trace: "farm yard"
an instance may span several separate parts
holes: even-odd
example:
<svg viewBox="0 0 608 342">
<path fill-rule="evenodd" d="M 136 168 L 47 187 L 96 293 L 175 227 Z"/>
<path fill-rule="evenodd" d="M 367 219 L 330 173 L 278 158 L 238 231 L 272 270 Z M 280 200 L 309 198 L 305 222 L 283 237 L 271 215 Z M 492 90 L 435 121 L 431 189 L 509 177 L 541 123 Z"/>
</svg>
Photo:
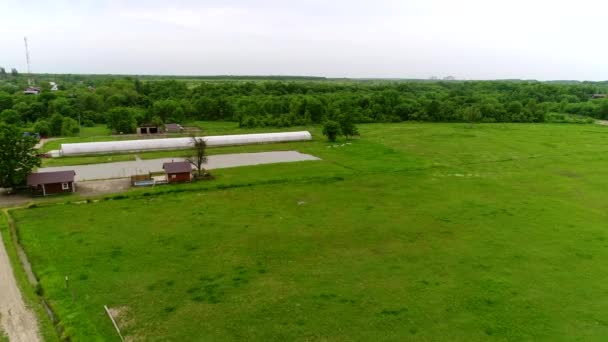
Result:
<svg viewBox="0 0 608 342">
<path fill-rule="evenodd" d="M 313 129 L 313 142 L 238 147 L 236 152 L 289 149 L 314 156 L 322 160 L 214 170 L 215 181 L 138 190 L 82 202 L 67 199 L 11 211 L 21 242 L 40 281 L 40 289 L 59 319 L 64 335 L 76 340 L 120 340 L 102 307 L 110 307 L 126 340 L 140 340 L 273 341 L 296 340 L 459 340 L 604 340 L 608 335 L 608 232 L 605 227 L 608 221 L 608 127 L 597 125 L 528 124 L 443 124 L 402 123 L 360 125 L 361 138 L 328 143 Z"/>
</svg>

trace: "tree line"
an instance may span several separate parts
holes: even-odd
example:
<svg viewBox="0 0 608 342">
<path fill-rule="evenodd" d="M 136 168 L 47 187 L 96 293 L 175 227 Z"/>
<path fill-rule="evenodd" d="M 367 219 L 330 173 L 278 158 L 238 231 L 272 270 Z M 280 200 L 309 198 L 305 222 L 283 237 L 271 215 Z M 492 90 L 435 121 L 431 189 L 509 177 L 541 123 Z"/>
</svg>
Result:
<svg viewBox="0 0 608 342">
<path fill-rule="evenodd" d="M 0 79 L 0 122 L 25 127 L 46 136 L 78 134 L 78 121 L 85 126 L 105 123 L 116 132 L 132 133 L 138 125 L 148 124 L 179 123 L 200 120 L 222 120 L 238 122 L 242 127 L 283 127 L 322 123 L 329 121 L 358 123 L 416 121 L 445 122 L 538 122 L 566 120 L 574 115 L 599 119 L 608 119 L 608 98 L 593 98 L 594 94 L 608 93 L 608 86 L 604 83 L 537 82 L 533 81 L 404 81 L 400 82 L 310 79 L 274 79 L 268 80 L 246 79 L 177 79 L 74 75 L 40 75 L 35 77 L 42 90 L 39 95 L 23 95 L 23 89 L 28 85 L 24 75 L 11 75 L 5 72 Z M 60 91 L 51 91 L 47 79 L 60 84 Z"/>
</svg>

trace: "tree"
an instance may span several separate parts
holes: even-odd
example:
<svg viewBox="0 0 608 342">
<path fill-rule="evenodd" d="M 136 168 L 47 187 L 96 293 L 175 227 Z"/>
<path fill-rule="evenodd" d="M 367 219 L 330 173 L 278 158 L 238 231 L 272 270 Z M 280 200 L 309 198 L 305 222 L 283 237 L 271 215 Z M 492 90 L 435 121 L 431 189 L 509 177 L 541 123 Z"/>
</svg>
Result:
<svg viewBox="0 0 608 342">
<path fill-rule="evenodd" d="M 63 122 L 64 117 L 60 114 L 56 113 L 50 117 L 49 127 L 50 125 L 50 135 L 53 136 L 60 136 L 62 132 Z"/>
<path fill-rule="evenodd" d="M 184 111 L 182 107 L 179 102 L 173 100 L 167 99 L 169 100 L 162 100 L 154 102 L 152 108 L 152 112 L 153 116 L 157 116 L 161 118 L 164 123 L 178 122 L 177 123 L 184 121 Z"/>
<path fill-rule="evenodd" d="M 64 117 L 63 119 L 61 131 L 61 135 L 64 136 L 74 136 L 78 134 L 79 132 L 79 126 L 77 121 L 73 119 L 68 117 Z"/>
<path fill-rule="evenodd" d="M 38 120 L 34 125 L 33 130 L 34 128 L 34 132 L 39 134 L 40 136 L 47 137 L 51 135 L 51 130 L 49 122 L 45 120 Z"/>
<path fill-rule="evenodd" d="M 16 68 L 12 68 L 11 71 L 11 75 L 14 76 L 18 76 L 19 74 Z"/>
<path fill-rule="evenodd" d="M 0 92 L 0 112 L 6 109 L 11 109 L 13 105 L 13 101 L 12 96 L 5 92 Z"/>
<path fill-rule="evenodd" d="M 118 133 L 134 133 L 136 129 L 137 123 L 136 119 L 141 113 L 137 109 L 125 107 L 118 107 L 110 110 L 106 118 L 108 127 L 112 129 Z"/>
<path fill-rule="evenodd" d="M 596 117 L 600 119 L 604 120 L 608 119 L 608 99 L 605 99 L 601 101 L 599 106 L 597 109 Z"/>
<path fill-rule="evenodd" d="M 352 115 L 346 114 L 342 114 L 339 118 L 339 123 L 342 136 L 343 135 L 347 138 L 359 135 L 358 129 L 355 125 L 353 120 Z"/>
<path fill-rule="evenodd" d="M 329 141 L 334 142 L 335 142 L 337 137 L 340 133 L 340 124 L 337 122 L 330 120 L 329 120 L 325 122 L 322 133 L 327 137 Z"/>
<path fill-rule="evenodd" d="M 11 125 L 17 125 L 21 123 L 21 118 L 19 114 L 20 113 L 13 109 L 7 109 L 0 112 L 0 121 Z"/>
<path fill-rule="evenodd" d="M 58 97 L 48 103 L 48 113 L 56 113 L 60 114 L 65 117 L 77 118 L 78 114 L 77 109 L 72 105 L 72 101 L 64 97 Z"/>
<path fill-rule="evenodd" d="M 35 138 L 31 137 L 24 137 L 21 131 L 15 126 L 0 123 L 0 187 L 8 188 L 12 188 L 18 185 L 24 184 L 27 176 L 33 168 L 40 165 L 40 158 L 36 156 L 36 151 L 34 147 L 37 143 Z"/>
<path fill-rule="evenodd" d="M 320 123 L 322 120 L 324 112 L 324 108 L 323 104 L 320 100 L 315 97 L 309 97 L 306 101 L 306 116 L 309 117 L 312 122 L 316 123 Z"/>
<path fill-rule="evenodd" d="M 0 67 L 0 78 L 6 78 L 7 76 L 6 71 L 4 67 Z"/>
<path fill-rule="evenodd" d="M 481 114 L 480 110 L 476 107 L 469 107 L 464 109 L 462 115 L 464 120 L 470 123 L 470 128 L 472 128 L 474 123 L 479 121 L 480 119 L 481 121 Z"/>
<path fill-rule="evenodd" d="M 193 136 L 191 137 L 193 146 L 192 152 L 192 156 L 186 159 L 189 162 L 194 166 L 195 166 L 198 172 L 198 176 L 202 176 L 204 170 L 202 165 L 207 162 L 206 148 L 207 146 L 205 140 L 202 138 L 198 138 Z"/>
</svg>

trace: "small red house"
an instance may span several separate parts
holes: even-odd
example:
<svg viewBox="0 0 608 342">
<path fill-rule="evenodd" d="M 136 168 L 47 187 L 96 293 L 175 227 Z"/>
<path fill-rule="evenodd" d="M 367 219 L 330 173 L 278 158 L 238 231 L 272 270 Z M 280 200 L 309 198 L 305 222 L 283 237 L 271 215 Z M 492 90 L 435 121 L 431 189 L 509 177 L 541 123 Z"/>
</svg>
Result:
<svg viewBox="0 0 608 342">
<path fill-rule="evenodd" d="M 192 166 L 190 162 L 186 161 L 182 161 L 180 162 L 172 162 L 163 164 L 163 168 L 165 171 L 167 178 L 167 182 L 169 183 L 190 182 L 192 179 Z"/>
<path fill-rule="evenodd" d="M 32 193 L 44 196 L 63 193 L 71 193 L 75 192 L 75 187 L 74 180 L 76 171 L 70 170 L 68 171 L 43 172 L 28 174 L 27 181 L 27 185 L 32 189 Z"/>
</svg>

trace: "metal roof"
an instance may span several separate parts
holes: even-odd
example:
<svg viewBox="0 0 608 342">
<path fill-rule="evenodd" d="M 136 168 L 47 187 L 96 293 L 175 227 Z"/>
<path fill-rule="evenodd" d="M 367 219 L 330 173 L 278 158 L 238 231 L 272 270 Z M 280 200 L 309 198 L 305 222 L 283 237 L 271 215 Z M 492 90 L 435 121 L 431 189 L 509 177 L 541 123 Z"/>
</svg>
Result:
<svg viewBox="0 0 608 342">
<path fill-rule="evenodd" d="M 163 164 L 163 168 L 166 172 L 167 173 L 190 173 L 192 170 L 192 166 L 190 162 L 186 161 L 181 161 L 183 162 L 177 162 L 165 163 Z"/>
<path fill-rule="evenodd" d="M 42 184 L 65 183 L 70 182 L 74 182 L 75 172 L 76 171 L 71 170 L 67 171 L 58 171 L 50 172 L 32 173 L 28 175 L 27 180 L 27 186 L 36 186 Z"/>
<path fill-rule="evenodd" d="M 165 129 L 170 130 L 180 130 L 184 128 L 179 124 L 169 123 L 171 124 L 165 124 Z"/>
</svg>

